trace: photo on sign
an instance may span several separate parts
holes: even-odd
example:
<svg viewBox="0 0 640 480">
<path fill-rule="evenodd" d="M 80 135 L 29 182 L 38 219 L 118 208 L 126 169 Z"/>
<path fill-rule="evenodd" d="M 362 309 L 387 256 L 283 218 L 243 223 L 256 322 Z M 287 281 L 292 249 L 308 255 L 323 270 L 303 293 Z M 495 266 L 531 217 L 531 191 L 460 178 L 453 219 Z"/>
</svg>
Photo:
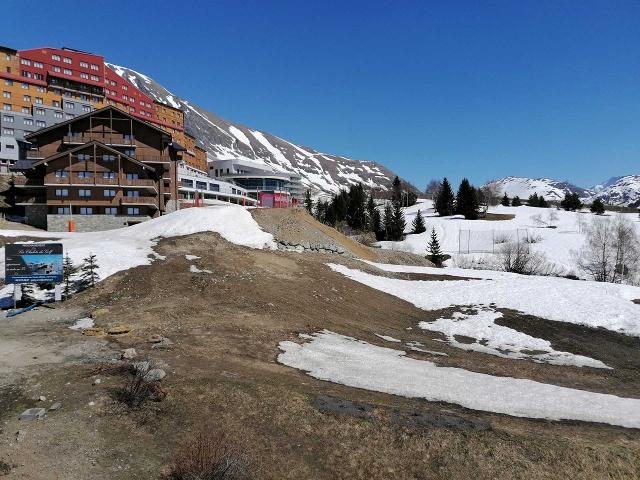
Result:
<svg viewBox="0 0 640 480">
<path fill-rule="evenodd" d="M 7 244 L 5 247 L 5 278 L 7 283 L 58 283 L 62 281 L 63 277 L 63 251 L 62 244 L 50 244 Z"/>
</svg>

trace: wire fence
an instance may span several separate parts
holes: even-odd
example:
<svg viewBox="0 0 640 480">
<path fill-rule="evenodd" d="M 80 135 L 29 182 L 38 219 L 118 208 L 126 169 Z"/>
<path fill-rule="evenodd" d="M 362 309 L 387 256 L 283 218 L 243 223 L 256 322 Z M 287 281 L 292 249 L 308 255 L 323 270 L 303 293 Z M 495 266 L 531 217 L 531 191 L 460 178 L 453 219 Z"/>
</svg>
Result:
<svg viewBox="0 0 640 480">
<path fill-rule="evenodd" d="M 522 229 L 502 230 L 459 230 L 458 243 L 458 254 L 469 253 L 496 253 L 499 249 L 501 244 L 510 243 L 529 243 L 532 241 L 527 228 Z"/>
</svg>

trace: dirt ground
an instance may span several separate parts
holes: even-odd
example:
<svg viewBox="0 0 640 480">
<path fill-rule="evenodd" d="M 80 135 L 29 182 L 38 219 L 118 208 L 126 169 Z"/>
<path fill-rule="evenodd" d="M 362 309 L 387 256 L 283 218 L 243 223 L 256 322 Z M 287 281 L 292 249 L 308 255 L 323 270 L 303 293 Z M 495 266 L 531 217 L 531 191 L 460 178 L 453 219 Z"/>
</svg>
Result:
<svg viewBox="0 0 640 480">
<path fill-rule="evenodd" d="M 179 442 L 205 423 L 233 435 L 256 466 L 258 479 L 621 479 L 640 478 L 640 431 L 590 423 L 532 420 L 469 410 L 460 407 L 356 389 L 311 378 L 304 373 L 276 363 L 279 341 L 298 340 L 298 334 L 327 329 L 386 347 L 397 348 L 375 334 L 422 342 L 426 349 L 448 353 L 446 357 L 410 351 L 411 356 L 475 371 L 531 379 L 594 391 L 640 398 L 640 349 L 637 340 L 609 332 L 538 319 L 504 310 L 504 324 L 549 340 L 555 348 L 590 356 L 615 367 L 607 370 L 548 365 L 463 351 L 447 345 L 438 334 L 416 328 L 418 322 L 436 319 L 449 311 L 426 312 L 398 299 L 349 280 L 326 267 L 327 261 L 370 269 L 361 262 L 336 255 L 252 250 L 230 244 L 213 233 L 162 240 L 155 250 L 167 259 L 119 273 L 52 310 L 42 309 L 9 319 L 0 318 L 0 462 L 10 466 L 8 479 L 156 479 Z M 132 411 L 118 401 L 115 394 L 125 383 L 123 376 L 95 368 L 119 357 L 123 348 L 135 347 L 139 357 L 167 362 L 166 399 Z M 88 337 L 67 328 L 74 320 L 102 308 L 96 326 L 130 325 L 133 331 L 123 336 Z M 24 408 L 49 405 L 60 400 L 64 406 L 38 422 L 23 423 L 17 419 Z M 169 348 L 153 349 L 147 338 L 158 333 L 174 342 Z M 190 264 L 213 273 L 190 273 Z M 24 431 L 22 441 L 15 441 L 18 430 Z M 184 255 L 200 257 L 189 262 Z"/>
</svg>

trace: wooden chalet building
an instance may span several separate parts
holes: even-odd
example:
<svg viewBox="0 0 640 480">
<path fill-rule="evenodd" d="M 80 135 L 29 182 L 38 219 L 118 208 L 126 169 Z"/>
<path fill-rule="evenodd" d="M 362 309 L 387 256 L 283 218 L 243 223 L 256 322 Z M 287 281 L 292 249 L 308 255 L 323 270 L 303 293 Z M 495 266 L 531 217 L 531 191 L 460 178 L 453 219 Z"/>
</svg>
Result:
<svg viewBox="0 0 640 480">
<path fill-rule="evenodd" d="M 71 220 L 76 231 L 106 230 L 134 224 L 176 209 L 178 196 L 177 163 L 186 149 L 172 141 L 170 134 L 113 106 L 109 106 L 34 132 L 24 138 L 32 147 L 26 151 L 26 158 L 18 161 L 15 169 L 24 173 L 23 182 L 16 181 L 16 204 L 24 207 L 27 223 L 54 231 L 67 231 Z"/>
</svg>

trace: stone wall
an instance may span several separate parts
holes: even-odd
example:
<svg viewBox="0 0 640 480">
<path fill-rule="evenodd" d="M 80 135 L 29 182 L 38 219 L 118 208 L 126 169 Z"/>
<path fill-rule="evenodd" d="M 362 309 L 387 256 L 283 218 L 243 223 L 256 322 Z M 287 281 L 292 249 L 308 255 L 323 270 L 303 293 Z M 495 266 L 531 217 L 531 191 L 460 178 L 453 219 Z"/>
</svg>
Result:
<svg viewBox="0 0 640 480">
<path fill-rule="evenodd" d="M 144 216 L 125 216 L 103 215 L 46 215 L 47 227 L 48 231 L 68 231 L 68 223 L 72 218 L 75 222 L 75 231 L 79 232 L 100 231 L 121 228 L 131 224 L 143 222 L 150 219 L 150 217 Z"/>
</svg>

